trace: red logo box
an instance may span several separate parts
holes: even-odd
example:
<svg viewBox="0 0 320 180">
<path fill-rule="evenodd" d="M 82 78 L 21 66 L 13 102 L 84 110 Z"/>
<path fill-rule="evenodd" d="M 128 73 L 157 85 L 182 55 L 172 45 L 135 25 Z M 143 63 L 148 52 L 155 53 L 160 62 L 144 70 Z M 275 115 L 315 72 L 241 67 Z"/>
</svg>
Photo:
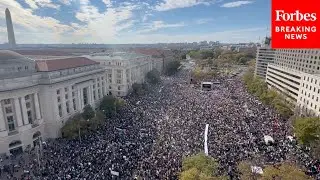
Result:
<svg viewBox="0 0 320 180">
<path fill-rule="evenodd" d="M 320 0 L 272 0 L 272 23 L 271 27 L 272 31 L 272 39 L 271 44 L 272 48 L 297 48 L 301 49 L 306 48 L 320 48 Z"/>
</svg>

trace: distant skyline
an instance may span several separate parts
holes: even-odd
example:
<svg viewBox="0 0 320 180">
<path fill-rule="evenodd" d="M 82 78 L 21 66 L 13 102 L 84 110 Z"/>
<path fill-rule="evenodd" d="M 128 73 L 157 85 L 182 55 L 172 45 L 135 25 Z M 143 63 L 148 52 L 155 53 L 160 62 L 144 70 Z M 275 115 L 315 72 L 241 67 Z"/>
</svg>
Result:
<svg viewBox="0 0 320 180">
<path fill-rule="evenodd" d="M 78 43 L 103 43 L 108 44 L 155 43 L 196 42 L 205 40 L 210 41 L 218 41 L 228 43 L 251 42 L 257 42 L 269 34 L 268 29 L 270 22 L 270 0 L 242 1 L 217 0 L 0 0 L 0 43 L 4 43 L 8 42 L 7 35 L 7 30 L 5 18 L 5 9 L 10 8 L 17 44 L 52 44 L 61 43 L 65 44 Z"/>
</svg>

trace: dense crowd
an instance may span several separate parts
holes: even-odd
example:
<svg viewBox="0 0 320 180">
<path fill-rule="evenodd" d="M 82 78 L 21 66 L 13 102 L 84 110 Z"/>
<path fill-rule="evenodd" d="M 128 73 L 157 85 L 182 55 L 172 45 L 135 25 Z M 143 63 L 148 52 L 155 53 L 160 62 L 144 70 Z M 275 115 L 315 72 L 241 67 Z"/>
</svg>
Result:
<svg viewBox="0 0 320 180">
<path fill-rule="evenodd" d="M 246 92 L 244 86 L 238 76 L 231 79 L 224 77 L 216 79 L 222 83 L 214 86 L 213 91 L 203 91 L 190 85 L 187 80 L 189 71 L 182 70 L 176 76 L 163 78 L 162 84 L 150 87 L 148 93 L 142 97 L 132 96 L 125 98 L 126 104 L 113 118 L 109 119 L 104 127 L 100 127 L 97 132 L 84 136 L 80 139 L 69 140 L 63 139 L 50 140 L 42 145 L 40 169 L 35 152 L 29 154 L 30 160 L 18 163 L 35 178 L 52 180 L 67 179 L 97 180 L 108 179 L 140 179 L 151 180 L 177 179 L 181 168 L 183 157 L 203 151 L 204 143 L 204 133 L 205 125 L 209 124 L 208 144 L 209 155 L 217 159 L 221 166 L 219 170 L 219 174 L 228 174 L 230 178 L 236 179 L 238 175 L 236 168 L 236 164 L 244 159 L 258 166 L 280 162 L 292 158 L 301 165 L 309 169 L 307 173 L 315 175 L 319 173 L 319 165 L 309 157 L 307 150 L 299 147 L 293 139 L 287 138 L 291 135 L 287 130 L 287 122 L 271 109 L 262 104 L 254 97 Z M 274 140 L 272 144 L 267 145 L 264 140 L 265 135 L 271 136 Z"/>
</svg>

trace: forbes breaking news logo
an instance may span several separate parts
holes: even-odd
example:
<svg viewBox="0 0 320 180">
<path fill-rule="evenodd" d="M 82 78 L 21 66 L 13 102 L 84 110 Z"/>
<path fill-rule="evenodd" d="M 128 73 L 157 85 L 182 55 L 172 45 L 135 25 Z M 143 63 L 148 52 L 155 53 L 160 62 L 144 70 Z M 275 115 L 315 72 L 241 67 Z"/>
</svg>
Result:
<svg viewBox="0 0 320 180">
<path fill-rule="evenodd" d="M 280 49 L 287 49 L 294 48 L 303 49 L 316 48 L 320 48 L 320 15 L 320 7 L 318 4 L 318 0 L 272 0 L 272 39 L 271 43 L 273 48 Z"/>
<path fill-rule="evenodd" d="M 284 39 L 287 40 L 307 40 L 308 38 L 308 34 L 317 32 L 317 27 L 314 25 L 276 25 L 274 28 L 276 33 L 284 33 Z M 275 21 L 278 22 L 315 22 L 317 19 L 317 14 L 315 13 L 302 13 L 298 10 L 292 13 L 288 13 L 283 10 L 275 10 L 276 17 Z"/>
</svg>

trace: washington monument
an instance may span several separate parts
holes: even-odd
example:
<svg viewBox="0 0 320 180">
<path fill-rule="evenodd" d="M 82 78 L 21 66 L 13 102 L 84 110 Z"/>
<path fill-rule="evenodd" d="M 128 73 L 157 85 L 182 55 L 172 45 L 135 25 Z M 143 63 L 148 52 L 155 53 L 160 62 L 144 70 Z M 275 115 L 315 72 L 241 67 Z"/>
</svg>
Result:
<svg viewBox="0 0 320 180">
<path fill-rule="evenodd" d="M 13 26 L 10 12 L 8 8 L 6 8 L 5 13 L 6 17 L 7 29 L 8 37 L 8 41 L 10 48 L 14 48 L 16 47 L 16 43 L 15 39 Z"/>
</svg>

